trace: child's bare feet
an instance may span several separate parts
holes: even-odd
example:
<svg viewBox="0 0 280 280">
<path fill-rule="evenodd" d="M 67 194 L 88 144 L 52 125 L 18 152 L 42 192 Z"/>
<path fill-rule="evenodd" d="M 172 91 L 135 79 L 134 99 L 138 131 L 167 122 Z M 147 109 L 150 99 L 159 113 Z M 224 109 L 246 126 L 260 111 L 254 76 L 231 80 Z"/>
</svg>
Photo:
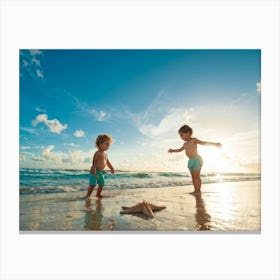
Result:
<svg viewBox="0 0 280 280">
<path fill-rule="evenodd" d="M 95 196 L 100 199 L 104 197 L 100 194 Z"/>
<path fill-rule="evenodd" d="M 201 191 L 194 191 L 189 194 L 193 195 L 197 195 L 201 194 Z"/>
</svg>

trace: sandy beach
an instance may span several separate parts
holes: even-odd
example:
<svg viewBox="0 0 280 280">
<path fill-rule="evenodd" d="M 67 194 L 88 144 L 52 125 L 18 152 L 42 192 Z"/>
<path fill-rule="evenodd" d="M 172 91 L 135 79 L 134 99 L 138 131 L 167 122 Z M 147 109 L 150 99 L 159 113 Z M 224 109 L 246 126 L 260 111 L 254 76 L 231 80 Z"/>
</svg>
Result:
<svg viewBox="0 0 280 280">
<path fill-rule="evenodd" d="M 125 231 L 150 232 L 155 231 L 182 232 L 205 231 L 251 231 L 260 232 L 261 226 L 260 180 L 250 182 L 233 182 L 209 184 L 203 185 L 202 194 L 196 196 L 189 194 L 192 190 L 192 186 L 172 187 L 129 190 L 117 190 L 103 191 L 104 198 L 97 199 L 93 196 L 88 203 L 83 198 L 84 192 L 49 194 L 20 195 L 20 232 L 57 231 Z M 166 209 L 154 213 L 156 218 L 148 218 L 143 214 L 120 214 L 121 206 L 131 206 L 143 200 L 149 201 L 157 205 L 165 205 Z"/>
</svg>

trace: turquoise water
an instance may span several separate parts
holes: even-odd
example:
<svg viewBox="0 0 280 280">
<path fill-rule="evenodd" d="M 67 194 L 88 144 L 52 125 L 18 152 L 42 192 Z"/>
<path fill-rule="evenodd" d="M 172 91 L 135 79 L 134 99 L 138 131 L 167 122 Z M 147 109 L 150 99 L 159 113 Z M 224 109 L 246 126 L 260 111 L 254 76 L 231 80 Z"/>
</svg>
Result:
<svg viewBox="0 0 280 280">
<path fill-rule="evenodd" d="M 27 195 L 27 194 L 44 193 L 54 193 L 71 192 L 86 191 L 88 187 L 88 183 L 89 175 L 88 171 L 80 170 L 64 170 L 42 169 L 37 169 L 21 168 L 19 173 L 20 187 L 20 194 Z M 188 185 L 192 184 L 191 178 L 189 174 L 183 173 L 153 172 L 148 173 L 142 172 L 133 172 L 117 171 L 116 174 L 105 173 L 106 187 L 108 189 L 124 189 L 147 188 L 154 188 L 180 186 Z M 203 184 L 207 183 L 228 182 L 251 181 L 260 180 L 260 174 L 248 173 L 203 173 L 201 174 Z"/>
</svg>

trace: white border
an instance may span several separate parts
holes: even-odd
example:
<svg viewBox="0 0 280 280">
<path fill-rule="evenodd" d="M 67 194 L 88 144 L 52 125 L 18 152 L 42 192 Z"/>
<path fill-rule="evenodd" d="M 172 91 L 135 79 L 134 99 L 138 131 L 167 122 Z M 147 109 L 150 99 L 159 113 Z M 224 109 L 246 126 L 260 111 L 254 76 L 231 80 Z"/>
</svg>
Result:
<svg viewBox="0 0 280 280">
<path fill-rule="evenodd" d="M 250 1 L 144 1 L 140 2 L 118 1 L 19 1 L 1 1 L 1 111 L 1 203 L 1 279 L 173 279 L 279 279 L 279 184 L 279 30 L 279 2 L 270 0 Z M 130 235 L 126 234 L 102 235 L 49 235 L 41 234 L 37 235 L 19 234 L 18 219 L 18 107 L 18 52 L 20 48 L 184 48 L 192 49 L 203 48 L 247 48 L 262 49 L 262 233 L 253 235 L 194 235 Z"/>
</svg>

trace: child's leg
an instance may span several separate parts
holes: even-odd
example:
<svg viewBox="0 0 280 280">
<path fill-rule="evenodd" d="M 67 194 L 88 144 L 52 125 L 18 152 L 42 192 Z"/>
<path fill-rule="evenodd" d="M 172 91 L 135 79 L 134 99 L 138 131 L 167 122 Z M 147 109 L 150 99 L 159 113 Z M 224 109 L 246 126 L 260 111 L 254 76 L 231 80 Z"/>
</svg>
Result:
<svg viewBox="0 0 280 280">
<path fill-rule="evenodd" d="M 102 193 L 103 186 L 101 185 L 99 185 L 96 195 L 96 197 L 101 198 L 102 198 L 101 191 Z"/>
<path fill-rule="evenodd" d="M 89 198 L 92 192 L 95 187 L 95 185 L 90 185 L 88 188 L 88 189 L 87 193 L 86 198 Z"/>
<path fill-rule="evenodd" d="M 195 170 L 194 170 L 191 172 L 193 184 L 194 186 L 194 192 L 196 193 L 200 193 L 201 191 L 201 181 L 200 174 L 201 170 L 200 168 Z"/>
</svg>

